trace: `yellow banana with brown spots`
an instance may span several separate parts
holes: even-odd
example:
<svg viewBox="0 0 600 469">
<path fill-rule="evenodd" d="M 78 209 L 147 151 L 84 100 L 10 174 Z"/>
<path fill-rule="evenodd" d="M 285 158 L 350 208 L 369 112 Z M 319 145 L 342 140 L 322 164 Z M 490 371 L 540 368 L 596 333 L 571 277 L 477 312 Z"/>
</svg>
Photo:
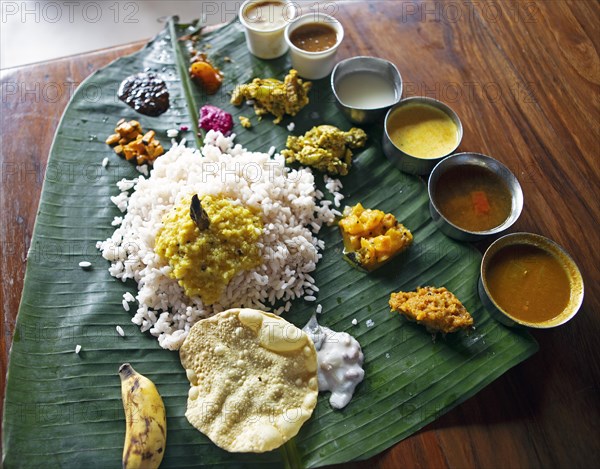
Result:
<svg viewBox="0 0 600 469">
<path fill-rule="evenodd" d="M 122 459 L 122 469 L 154 469 L 158 468 L 163 458 L 166 447 L 166 414 L 163 401 L 153 382 L 135 371 L 130 364 L 126 363 L 119 368 L 119 374 L 121 381 L 121 391 L 126 420 L 126 428 L 125 441 Z"/>
</svg>

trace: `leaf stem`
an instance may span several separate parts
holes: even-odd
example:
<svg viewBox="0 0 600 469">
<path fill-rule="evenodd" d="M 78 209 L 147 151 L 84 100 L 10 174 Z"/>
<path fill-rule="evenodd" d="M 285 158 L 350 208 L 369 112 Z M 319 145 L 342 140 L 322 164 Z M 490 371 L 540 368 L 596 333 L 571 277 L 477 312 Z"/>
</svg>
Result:
<svg viewBox="0 0 600 469">
<path fill-rule="evenodd" d="M 179 41 L 176 28 L 175 17 L 169 17 L 169 28 L 172 44 L 176 59 L 176 63 L 188 109 L 192 121 L 191 123 L 191 127 L 194 133 L 194 137 L 197 148 L 200 149 L 203 142 L 199 132 L 198 121 L 198 112 L 196 104 L 193 97 L 191 81 L 188 72 L 185 59 L 179 45 Z"/>
</svg>

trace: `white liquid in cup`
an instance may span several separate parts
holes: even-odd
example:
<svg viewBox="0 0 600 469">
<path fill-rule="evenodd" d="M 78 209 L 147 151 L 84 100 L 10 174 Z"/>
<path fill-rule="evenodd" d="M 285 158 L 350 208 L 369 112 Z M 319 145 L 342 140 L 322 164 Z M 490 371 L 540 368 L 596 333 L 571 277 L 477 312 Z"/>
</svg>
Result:
<svg viewBox="0 0 600 469">
<path fill-rule="evenodd" d="M 364 109 L 377 109 L 393 105 L 396 101 L 396 92 L 393 83 L 379 75 L 371 72 L 360 71 L 349 74 L 341 79 L 337 88 L 337 94 L 342 104 L 355 108 Z"/>
<path fill-rule="evenodd" d="M 245 17 L 245 21 L 255 29 L 262 31 L 269 31 L 281 28 L 287 26 L 288 6 L 284 2 L 276 1 L 257 1 L 249 3 L 244 12 Z"/>
<path fill-rule="evenodd" d="M 241 6 L 239 15 L 240 21 L 244 27 L 247 45 L 251 53 L 260 59 L 271 59 L 279 57 L 286 53 L 289 48 L 284 37 L 284 30 L 287 25 L 295 16 L 296 10 L 293 4 L 285 0 L 246 0 Z"/>
</svg>

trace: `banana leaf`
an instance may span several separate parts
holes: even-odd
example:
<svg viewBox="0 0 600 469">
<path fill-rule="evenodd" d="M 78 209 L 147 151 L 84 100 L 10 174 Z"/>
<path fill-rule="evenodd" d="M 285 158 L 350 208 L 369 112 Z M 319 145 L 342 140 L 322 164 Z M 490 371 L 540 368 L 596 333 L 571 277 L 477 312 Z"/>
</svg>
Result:
<svg viewBox="0 0 600 469">
<path fill-rule="evenodd" d="M 145 129 L 155 129 L 160 140 L 167 143 L 166 130 L 187 124 L 188 145 L 200 145 L 195 133 L 198 107 L 208 102 L 239 116 L 250 116 L 254 127 L 246 131 L 236 124 L 237 142 L 252 150 L 283 149 L 289 131 L 285 127 L 294 121 L 296 135 L 325 122 L 347 130 L 351 125 L 336 109 L 327 80 L 316 81 L 310 95 L 311 103 L 296 116 L 274 126 L 269 117 L 259 121 L 249 106 L 232 107 L 228 96 L 234 86 L 258 76 L 282 78 L 291 66 L 287 58 L 263 62 L 248 53 L 240 23 L 234 22 L 203 37 L 196 48 L 204 51 L 226 76 L 219 94 L 207 97 L 186 76 L 191 47 L 179 37 L 195 32 L 192 26 L 172 23 L 140 52 L 120 59 L 92 75 L 75 93 L 62 118 L 53 143 L 29 255 L 24 288 L 10 359 L 3 422 L 3 467 L 117 467 L 120 463 L 125 428 L 117 369 L 125 361 L 155 382 L 165 401 L 168 418 L 168 444 L 162 467 L 319 466 L 368 458 L 402 440 L 468 398 L 538 349 L 536 343 L 527 333 L 506 328 L 492 320 L 479 301 L 476 287 L 481 256 L 473 247 L 453 241 L 437 231 L 429 216 L 427 190 L 422 180 L 399 172 L 386 161 L 380 146 L 381 126 L 365 127 L 370 139 L 366 149 L 358 153 L 349 176 L 343 178 L 345 201 L 391 212 L 414 233 L 414 246 L 381 269 L 367 275 L 342 261 L 342 241 L 335 226 L 319 233 L 327 246 L 314 276 L 320 289 L 317 300 L 324 310 L 319 319 L 323 325 L 353 334 L 364 348 L 366 376 L 349 405 L 341 411 L 330 409 L 327 395 L 321 395 L 312 418 L 283 450 L 260 454 L 232 454 L 221 450 L 189 425 L 184 415 L 189 385 L 176 353 L 161 349 L 156 339 L 130 323 L 131 314 L 122 309 L 122 294 L 135 291 L 135 284 L 119 282 L 108 274 L 107 263 L 96 250 L 95 243 L 112 235 L 111 219 L 121 214 L 108 198 L 118 193 L 114 184 L 123 177 L 136 177 L 135 167 L 115 155 L 104 142 L 119 118 L 138 119 Z M 390 312 L 387 302 L 391 291 L 411 290 L 421 285 L 445 286 L 459 297 L 475 318 L 476 330 L 470 334 L 459 333 L 435 340 L 423 329 Z M 115 97 L 123 78 L 148 68 L 159 73 L 166 80 L 171 96 L 171 108 L 160 117 L 142 117 Z M 315 304 L 296 300 L 286 318 L 301 327 L 315 311 Z M 84 272 L 77 264 L 84 260 L 92 263 L 92 269 Z M 125 338 L 116 333 L 115 325 L 123 326 Z M 108 156 L 110 166 L 102 168 L 101 161 Z"/>
</svg>

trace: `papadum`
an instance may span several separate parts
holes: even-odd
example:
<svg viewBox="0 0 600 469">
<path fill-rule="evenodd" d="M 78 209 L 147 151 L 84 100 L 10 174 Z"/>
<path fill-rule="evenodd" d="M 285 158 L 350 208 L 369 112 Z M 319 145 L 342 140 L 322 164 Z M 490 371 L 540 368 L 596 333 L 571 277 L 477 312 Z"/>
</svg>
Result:
<svg viewBox="0 0 600 469">
<path fill-rule="evenodd" d="M 301 329 L 273 314 L 251 309 L 231 309 L 195 323 L 180 349 L 180 359 L 191 385 L 185 415 L 192 425 L 206 435 L 218 446 L 230 452 L 264 452 L 277 448 L 296 435 L 304 422 L 310 418 L 317 401 L 318 388 L 316 351 L 313 343 Z"/>
</svg>

